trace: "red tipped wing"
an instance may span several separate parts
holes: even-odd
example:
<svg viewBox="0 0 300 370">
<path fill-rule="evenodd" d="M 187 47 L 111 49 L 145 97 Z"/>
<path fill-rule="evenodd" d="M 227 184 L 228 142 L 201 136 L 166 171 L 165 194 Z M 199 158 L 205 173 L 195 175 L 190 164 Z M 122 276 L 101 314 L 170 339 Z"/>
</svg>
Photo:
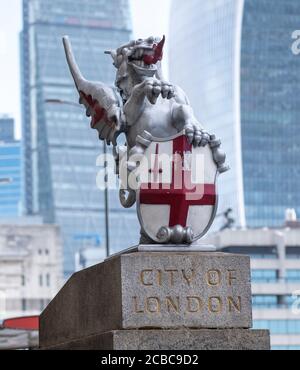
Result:
<svg viewBox="0 0 300 370">
<path fill-rule="evenodd" d="M 124 131 L 125 121 L 122 109 L 122 102 L 116 91 L 116 89 L 100 82 L 92 82 L 84 79 L 75 60 L 68 37 L 64 37 L 63 40 L 66 56 L 70 71 L 74 80 L 77 89 L 79 93 L 80 98 L 79 102 L 85 106 L 87 116 L 91 117 L 91 127 L 99 132 L 99 138 L 102 140 L 106 140 L 108 144 L 111 142 L 115 143 L 117 135 Z"/>
</svg>

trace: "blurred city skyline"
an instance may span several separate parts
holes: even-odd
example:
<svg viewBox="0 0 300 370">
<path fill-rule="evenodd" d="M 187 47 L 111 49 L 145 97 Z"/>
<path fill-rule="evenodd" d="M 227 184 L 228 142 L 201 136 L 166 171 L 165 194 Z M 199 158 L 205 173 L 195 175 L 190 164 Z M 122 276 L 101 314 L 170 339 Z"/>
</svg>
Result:
<svg viewBox="0 0 300 370">
<path fill-rule="evenodd" d="M 300 316 L 293 311 L 300 291 L 300 222 L 297 217 L 300 213 L 300 198 L 299 194 L 300 170 L 298 162 L 300 151 L 299 105 L 297 100 L 299 85 L 299 40 L 292 42 L 300 33 L 296 14 L 300 15 L 300 0 L 282 0 L 273 5 L 272 0 L 187 0 L 68 0 L 25 0 L 23 33 L 22 0 L 0 1 L 0 79 L 2 86 L 0 97 L 0 306 L 0 331 L 2 318 L 26 314 L 39 314 L 58 290 L 62 281 L 63 261 L 65 277 L 80 269 L 96 264 L 108 255 L 138 243 L 140 227 L 134 209 L 121 209 L 118 193 L 113 188 L 105 192 L 96 187 L 95 178 L 102 165 L 94 163 L 100 151 L 107 155 L 106 147 L 85 124 L 83 109 L 77 110 L 71 102 L 77 103 L 78 97 L 65 60 L 61 38 L 68 31 L 79 66 L 87 78 L 111 84 L 115 77 L 115 71 L 111 64 L 111 59 L 103 54 L 104 48 L 116 47 L 126 42 L 130 34 L 134 39 L 165 34 L 167 39 L 163 64 L 166 79 L 182 88 L 187 94 L 197 118 L 209 133 L 221 139 L 231 170 L 220 177 L 218 193 L 220 200 L 214 227 L 203 242 L 227 253 L 242 254 L 251 256 L 254 328 L 270 328 L 273 349 L 300 349 Z M 8 299 L 10 284 L 15 284 L 13 305 Z M 15 259 L 10 268 L 6 267 L 7 257 Z M 11 137 L 14 121 L 16 130 L 16 141 Z"/>
<path fill-rule="evenodd" d="M 8 7 L 5 0 L 0 0 L 0 61 L 1 65 L 0 70 L 0 80 L 2 83 L 2 88 L 0 91 L 0 114 L 7 114 L 15 119 L 15 130 L 16 138 L 20 140 L 21 134 L 21 96 L 20 92 L 21 88 L 20 65 L 20 50 L 19 35 L 22 28 L 22 0 L 11 0 Z M 132 17 L 133 33 L 133 38 L 147 37 L 151 35 L 157 35 L 159 36 L 165 34 L 168 38 L 169 24 L 169 12 L 171 0 L 153 0 L 150 2 L 147 0 L 130 0 Z M 166 49 L 164 64 L 165 73 L 168 74 L 168 53 Z M 155 16 L 159 8 L 159 17 Z M 153 17 L 149 17 L 152 13 Z"/>
</svg>

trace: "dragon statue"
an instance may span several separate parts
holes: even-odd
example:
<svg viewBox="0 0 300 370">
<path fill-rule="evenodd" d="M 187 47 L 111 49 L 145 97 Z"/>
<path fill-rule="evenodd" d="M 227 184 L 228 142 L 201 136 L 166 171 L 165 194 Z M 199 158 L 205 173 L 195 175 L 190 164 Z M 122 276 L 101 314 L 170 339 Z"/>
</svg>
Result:
<svg viewBox="0 0 300 370">
<path fill-rule="evenodd" d="M 182 132 L 186 135 L 188 143 L 194 147 L 204 147 L 209 144 L 219 173 L 227 171 L 228 167 L 225 166 L 225 154 L 220 151 L 220 142 L 214 135 L 210 135 L 205 131 L 196 118 L 185 93 L 180 87 L 172 85 L 163 78 L 161 63 L 163 56 L 163 50 L 165 42 L 165 36 L 161 39 L 153 37 L 132 41 L 116 50 L 106 51 L 105 53 L 111 55 L 116 71 L 116 78 L 114 87 L 98 82 L 90 82 L 83 77 L 75 60 L 68 36 L 64 36 L 63 41 L 68 65 L 80 97 L 79 102 L 85 106 L 87 116 L 91 117 L 91 127 L 99 132 L 99 140 L 105 140 L 109 146 L 112 142 L 118 172 L 120 157 L 126 155 L 129 159 L 132 155 L 143 153 L 151 142 L 151 138 L 169 138 Z M 123 207 L 129 208 L 136 203 L 136 190 L 128 188 L 120 190 L 120 201 Z M 118 146 L 117 138 L 123 132 L 126 136 L 126 146 Z M 193 239 L 192 235 L 183 237 L 183 231 L 177 242 L 191 243 Z M 150 243 L 154 240 L 142 232 L 142 238 Z M 135 166 L 128 161 L 128 171 L 132 171 Z M 167 238 L 161 238 L 166 242 L 173 242 L 170 234 Z"/>
</svg>

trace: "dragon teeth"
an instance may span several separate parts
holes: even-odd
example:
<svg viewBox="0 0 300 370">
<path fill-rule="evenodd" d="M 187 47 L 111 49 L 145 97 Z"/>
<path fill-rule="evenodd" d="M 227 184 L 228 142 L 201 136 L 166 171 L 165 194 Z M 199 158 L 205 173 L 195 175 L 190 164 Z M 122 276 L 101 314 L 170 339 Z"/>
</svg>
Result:
<svg viewBox="0 0 300 370">
<path fill-rule="evenodd" d="M 144 51 L 143 49 L 138 49 L 138 57 L 141 58 L 143 57 Z"/>
<path fill-rule="evenodd" d="M 154 54 L 155 53 L 151 50 L 145 50 L 144 53 L 144 55 L 148 55 L 153 56 Z"/>
<path fill-rule="evenodd" d="M 134 63 L 136 66 L 141 67 L 147 69 L 151 69 L 151 65 L 149 65 L 143 62 L 145 61 L 142 60 L 135 60 Z"/>
</svg>

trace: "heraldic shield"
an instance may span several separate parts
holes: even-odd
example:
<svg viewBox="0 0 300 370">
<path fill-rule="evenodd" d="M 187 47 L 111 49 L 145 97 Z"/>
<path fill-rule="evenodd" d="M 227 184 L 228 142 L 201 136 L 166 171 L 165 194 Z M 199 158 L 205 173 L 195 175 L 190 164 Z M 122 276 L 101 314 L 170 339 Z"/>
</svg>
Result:
<svg viewBox="0 0 300 370">
<path fill-rule="evenodd" d="M 153 138 L 150 144 L 144 153 L 143 163 L 140 168 L 140 186 L 137 192 L 137 200 L 138 216 L 143 232 L 152 240 L 157 243 L 190 244 L 202 237 L 209 229 L 215 217 L 217 208 L 217 195 L 216 184 L 218 168 L 214 160 L 212 149 L 209 144 L 204 147 L 194 147 L 188 140 L 183 131 L 177 135 L 166 139 Z"/>
</svg>

